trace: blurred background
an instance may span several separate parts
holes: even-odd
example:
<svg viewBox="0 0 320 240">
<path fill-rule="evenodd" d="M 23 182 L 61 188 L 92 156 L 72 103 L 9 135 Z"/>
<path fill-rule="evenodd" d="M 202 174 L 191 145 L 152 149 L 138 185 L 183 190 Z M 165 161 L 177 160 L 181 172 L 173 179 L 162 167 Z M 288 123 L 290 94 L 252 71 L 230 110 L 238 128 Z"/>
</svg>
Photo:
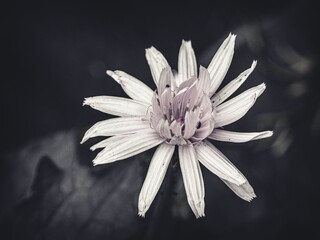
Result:
<svg viewBox="0 0 320 240">
<path fill-rule="evenodd" d="M 14 1 L 2 6 L 1 55 L 1 101 L 0 202 L 0 239 L 8 239 L 224 239 L 281 239 L 293 237 L 308 239 L 319 239 L 320 209 L 319 139 L 320 135 L 319 41 L 317 8 L 308 1 L 223 1 L 186 1 L 179 3 L 124 1 L 102 2 Z M 111 117 L 81 105 L 84 97 L 100 95 L 126 96 L 120 86 L 104 73 L 108 69 L 121 69 L 140 79 L 155 89 L 144 54 L 144 49 L 153 45 L 163 53 L 172 67 L 177 69 L 177 56 L 182 39 L 191 40 L 199 63 L 207 67 L 215 51 L 230 32 L 237 34 L 236 49 L 232 64 L 223 84 L 227 83 L 250 66 L 254 59 L 258 60 L 257 68 L 237 93 L 263 82 L 267 83 L 267 89 L 247 115 L 238 122 L 227 127 L 228 130 L 245 131 L 274 130 L 273 138 L 242 144 L 214 142 L 246 176 L 254 188 L 258 197 L 251 203 L 243 202 L 215 176 L 202 167 L 206 192 L 206 217 L 196 220 L 187 203 L 178 165 L 173 161 L 158 195 L 144 219 L 137 216 L 137 206 L 138 196 L 154 149 L 126 160 L 107 165 L 93 167 L 91 161 L 96 154 L 88 148 L 100 139 L 94 139 L 83 145 L 79 143 L 86 129 L 96 122 Z"/>
</svg>

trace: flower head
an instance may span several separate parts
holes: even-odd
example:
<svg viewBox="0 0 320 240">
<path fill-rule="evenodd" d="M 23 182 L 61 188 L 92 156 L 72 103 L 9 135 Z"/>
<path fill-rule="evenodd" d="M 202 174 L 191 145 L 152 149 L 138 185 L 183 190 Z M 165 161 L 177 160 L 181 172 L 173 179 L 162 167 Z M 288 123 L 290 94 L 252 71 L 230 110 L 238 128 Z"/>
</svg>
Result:
<svg viewBox="0 0 320 240">
<path fill-rule="evenodd" d="M 174 75 L 168 63 L 162 54 L 153 47 L 146 49 L 146 56 L 157 90 L 153 91 L 141 81 L 122 71 L 106 71 L 110 76 L 121 85 L 123 89 L 131 99 L 108 96 L 98 96 L 85 99 L 84 105 L 88 105 L 95 109 L 118 117 L 99 122 L 92 126 L 84 135 L 82 143 L 91 137 L 102 136 L 110 137 L 91 147 L 91 150 L 103 148 L 93 161 L 94 165 L 103 164 L 125 159 L 157 146 L 149 167 L 148 172 L 140 193 L 138 207 L 140 216 L 144 216 L 149 208 L 159 189 L 163 180 L 176 146 L 178 146 L 179 161 L 188 202 L 196 217 L 204 216 L 204 184 L 199 162 L 215 174 L 233 191 L 241 198 L 250 202 L 255 196 L 254 191 L 248 181 L 241 173 L 208 139 L 240 143 L 272 136 L 272 131 L 244 133 L 228 131 L 220 128 L 238 120 L 243 117 L 266 88 L 264 83 L 249 89 L 241 94 L 226 101 L 241 85 L 248 77 L 256 66 L 256 61 L 246 70 L 220 90 L 216 92 L 225 76 L 231 63 L 233 55 L 236 35 L 230 34 L 222 44 L 207 68 L 200 66 L 198 74 L 196 59 L 190 41 L 183 41 L 179 52 L 178 63 L 178 74 Z"/>
</svg>

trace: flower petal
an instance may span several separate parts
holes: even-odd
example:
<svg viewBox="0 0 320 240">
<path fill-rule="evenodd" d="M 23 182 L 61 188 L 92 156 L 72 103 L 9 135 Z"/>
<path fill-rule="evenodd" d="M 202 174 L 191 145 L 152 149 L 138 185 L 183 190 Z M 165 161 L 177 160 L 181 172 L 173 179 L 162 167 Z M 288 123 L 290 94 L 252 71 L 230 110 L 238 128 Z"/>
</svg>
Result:
<svg viewBox="0 0 320 240">
<path fill-rule="evenodd" d="M 214 140 L 229 142 L 240 143 L 242 143 L 265 138 L 270 137 L 273 135 L 273 131 L 255 132 L 249 132 L 251 133 L 243 132 L 233 132 L 220 129 L 216 129 L 207 137 Z"/>
<path fill-rule="evenodd" d="M 113 136 L 103 140 L 97 143 L 90 147 L 90 150 L 93 151 L 100 148 L 105 148 L 107 146 L 111 147 L 111 144 L 118 143 L 118 141 L 125 139 L 128 136 L 126 135 L 115 135 L 117 136 Z"/>
<path fill-rule="evenodd" d="M 164 139 L 160 138 L 158 134 L 153 130 L 151 129 L 144 132 L 140 132 L 135 134 L 129 135 L 124 139 L 120 139 L 112 143 L 112 146 L 106 146 L 105 149 L 100 152 L 93 161 L 94 165 L 110 163 L 116 161 L 125 159 L 138 154 L 145 151 L 158 145 L 164 141 Z"/>
<path fill-rule="evenodd" d="M 188 202 L 192 210 L 197 218 L 204 216 L 204 205 L 205 207 L 204 199 L 204 195 L 205 195 L 203 179 L 201 170 L 196 154 L 195 150 L 192 144 L 186 144 L 188 145 L 179 146 L 179 161 L 186 193 Z"/>
<path fill-rule="evenodd" d="M 171 84 L 175 82 L 174 77 L 170 67 L 166 67 L 168 68 L 164 68 L 161 72 L 159 78 L 157 90 L 158 90 L 158 95 L 161 96 L 165 90 L 170 90 L 171 92 L 171 87 L 175 87 Z"/>
<path fill-rule="evenodd" d="M 197 86 L 200 91 L 202 91 L 207 95 L 209 94 L 210 82 L 210 75 L 207 69 L 202 66 L 200 66 L 198 81 Z"/>
<path fill-rule="evenodd" d="M 237 90 L 245 81 L 253 71 L 255 69 L 257 62 L 258 61 L 253 61 L 251 68 L 248 69 L 241 73 L 238 77 L 233 80 L 223 88 L 216 94 L 212 97 L 212 102 L 213 102 L 215 106 L 217 106 L 223 102 Z"/>
<path fill-rule="evenodd" d="M 249 202 L 256 197 L 256 196 L 252 187 L 248 181 L 247 181 L 243 184 L 239 186 L 235 184 L 222 179 L 221 179 L 235 194 L 244 200 Z"/>
<path fill-rule="evenodd" d="M 187 80 L 191 77 L 193 76 L 197 76 L 197 64 L 195 54 L 191 44 L 191 41 L 184 41 L 183 39 L 180 49 L 178 59 L 178 68 L 179 76 L 178 80 L 177 85 L 180 85 L 183 81 Z"/>
<path fill-rule="evenodd" d="M 187 139 L 191 138 L 194 134 L 197 129 L 196 126 L 200 119 L 199 120 L 199 115 L 198 111 L 194 112 L 195 111 L 187 111 L 185 117 L 185 125 L 184 138 Z"/>
<path fill-rule="evenodd" d="M 243 184 L 247 181 L 246 180 L 242 175 L 227 159 L 222 153 L 209 142 L 207 141 L 206 140 L 204 144 L 200 144 L 195 147 L 198 158 L 201 163 L 213 173 L 218 176 L 218 177 L 228 181 L 229 182 L 233 183 L 239 186 Z"/>
<path fill-rule="evenodd" d="M 135 100 L 150 104 L 152 99 L 153 93 L 153 91 L 145 84 L 141 81 L 134 77 L 122 71 L 115 70 L 114 72 L 109 70 L 108 69 L 107 74 L 110 76 L 117 82 L 121 85 L 123 89 L 127 94 L 130 97 Z"/>
<path fill-rule="evenodd" d="M 144 217 L 146 213 L 153 201 L 156 195 L 159 190 L 165 176 L 168 167 L 175 149 L 175 145 L 170 145 L 166 143 L 162 143 L 156 150 L 151 161 L 146 177 L 139 195 L 138 207 L 140 216 Z"/>
<path fill-rule="evenodd" d="M 114 118 L 98 122 L 91 127 L 91 128 L 87 130 L 81 142 L 82 144 L 90 138 L 100 136 L 109 136 L 125 134 L 130 134 L 145 130 L 145 129 L 150 127 L 150 125 L 149 121 L 144 119 L 141 117 L 121 117 L 117 118 Z"/>
<path fill-rule="evenodd" d="M 234 51 L 235 41 L 236 35 L 230 33 L 229 35 L 222 44 L 214 56 L 208 67 L 208 70 L 210 74 L 211 79 L 211 83 L 210 87 L 209 96 L 212 96 L 216 91 L 220 85 L 224 78 L 230 66 L 233 57 Z"/>
<path fill-rule="evenodd" d="M 170 67 L 167 61 L 161 53 L 156 48 L 152 47 L 149 47 L 151 48 L 146 49 L 146 58 L 150 68 L 152 76 L 156 85 L 158 86 L 159 78 L 161 73 L 164 68 Z"/>
<path fill-rule="evenodd" d="M 257 98 L 258 97 L 262 94 L 266 87 L 264 83 L 252 88 L 251 88 L 237 96 L 227 101 L 216 107 L 215 128 L 227 125 L 236 121 L 243 117 L 249 110 L 254 104 Z"/>
<path fill-rule="evenodd" d="M 146 104 L 139 101 L 129 99 L 125 98 L 110 96 L 95 96 L 97 97 L 93 97 L 85 98 L 83 105 L 88 105 L 93 108 L 102 112 L 113 115 L 120 116 L 146 116 L 149 105 Z"/>
<path fill-rule="evenodd" d="M 169 124 L 167 120 L 161 119 L 158 123 L 158 124 L 156 128 L 157 131 L 161 137 L 168 139 L 170 139 L 172 136 L 170 132 L 170 129 Z"/>
<path fill-rule="evenodd" d="M 235 194 L 244 200 L 248 201 L 249 202 L 256 197 L 256 196 L 252 187 L 248 181 L 242 173 L 238 170 L 241 175 L 245 180 L 245 183 L 240 185 L 237 185 L 231 182 L 224 179 L 220 178 Z M 237 169 L 229 159 L 225 158 L 226 161 L 236 169 Z"/>
<path fill-rule="evenodd" d="M 170 129 L 175 136 L 178 137 L 182 136 L 182 125 L 178 122 L 175 120 L 171 123 L 170 128 Z"/>
</svg>

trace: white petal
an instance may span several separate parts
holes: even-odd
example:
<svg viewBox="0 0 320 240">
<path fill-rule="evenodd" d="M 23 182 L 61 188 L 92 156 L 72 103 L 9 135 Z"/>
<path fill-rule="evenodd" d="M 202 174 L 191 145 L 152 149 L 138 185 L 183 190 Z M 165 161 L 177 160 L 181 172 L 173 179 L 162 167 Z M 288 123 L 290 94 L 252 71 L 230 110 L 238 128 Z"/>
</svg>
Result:
<svg viewBox="0 0 320 240">
<path fill-rule="evenodd" d="M 249 110 L 254 104 L 257 98 L 262 94 L 266 87 L 264 83 L 252 88 L 251 88 L 237 96 L 227 101 L 216 107 L 215 128 L 227 125 L 236 121 L 243 117 Z"/>
<path fill-rule="evenodd" d="M 230 66 L 233 57 L 234 51 L 235 41 L 236 35 L 230 34 L 229 35 L 222 44 L 214 56 L 208 67 L 208 70 L 210 74 L 211 80 L 211 84 L 209 94 L 209 96 L 212 96 L 216 91 L 220 85 L 224 78 Z"/>
<path fill-rule="evenodd" d="M 230 96 L 242 85 L 252 72 L 254 70 L 257 63 L 257 61 L 253 61 L 251 68 L 248 69 L 243 72 L 236 78 L 229 83 L 217 93 L 212 97 L 212 101 L 214 104 L 216 106 L 222 103 L 223 102 Z"/>
<path fill-rule="evenodd" d="M 142 188 L 140 192 L 138 204 L 139 211 L 139 215 L 143 217 L 149 208 L 153 201 L 162 183 L 164 178 L 171 159 L 174 152 L 175 147 L 174 145 L 170 145 L 166 143 L 162 143 L 157 149 L 154 154 L 148 169 L 147 175 L 143 184 Z"/>
<path fill-rule="evenodd" d="M 177 85 L 180 85 L 183 81 L 187 80 L 191 77 L 193 76 L 197 76 L 197 64 L 195 54 L 191 44 L 191 41 L 184 41 L 183 39 L 180 49 L 178 59 L 178 70 L 179 76 L 178 80 Z"/>
<path fill-rule="evenodd" d="M 246 132 L 233 132 L 220 129 L 216 129 L 207 137 L 214 140 L 229 142 L 240 143 L 242 143 L 265 138 L 270 137 L 273 135 L 273 131 L 253 132 L 248 133 Z"/>
<path fill-rule="evenodd" d="M 195 148 L 199 161 L 207 168 L 216 175 L 221 178 L 235 184 L 239 186 L 243 184 L 247 181 L 246 180 L 238 170 L 231 164 L 229 162 L 225 156 L 216 148 L 209 142 L 205 140 L 205 143 L 197 145 Z"/>
<path fill-rule="evenodd" d="M 129 135 L 124 139 L 120 139 L 114 142 L 111 147 L 106 145 L 105 149 L 100 152 L 93 161 L 94 165 L 109 163 L 116 161 L 125 159 L 138 154 L 145 151 L 158 145 L 164 141 L 164 139 L 160 138 L 158 134 L 153 130 L 149 129 L 144 132 L 140 132 L 135 134 Z"/>
<path fill-rule="evenodd" d="M 95 109 L 108 114 L 119 116 L 146 116 L 149 105 L 138 101 L 125 98 L 110 96 L 95 96 L 97 97 L 93 97 L 85 98 L 83 105 L 88 105 Z"/>
<path fill-rule="evenodd" d="M 107 74 L 110 76 L 117 82 L 121 85 L 123 89 L 127 94 L 130 97 L 135 100 L 150 104 L 152 99 L 153 93 L 153 91 L 145 84 L 139 80 L 132 76 L 122 71 L 109 71 L 108 69 Z"/>
<path fill-rule="evenodd" d="M 109 136 L 125 134 L 130 134 L 145 130 L 145 129 L 150 127 L 150 125 L 149 121 L 144 119 L 141 117 L 121 117 L 117 118 L 114 118 L 98 122 L 91 127 L 91 128 L 87 130 L 81 142 L 82 144 L 90 138 L 100 136 Z"/>
<path fill-rule="evenodd" d="M 90 147 L 90 150 L 93 151 L 100 148 L 105 148 L 107 146 L 112 146 L 112 144 L 119 143 L 117 142 L 121 141 L 127 137 L 127 135 L 115 135 L 117 136 L 113 136 L 103 140 Z"/>
<path fill-rule="evenodd" d="M 249 203 L 253 198 L 257 197 L 256 196 L 252 187 L 248 181 L 242 173 L 238 170 L 239 172 L 245 180 L 245 183 L 241 185 L 237 185 L 224 179 L 220 178 L 235 194 L 244 200 L 248 201 Z M 236 169 L 237 169 L 229 159 L 225 158 L 226 161 Z"/>
<path fill-rule="evenodd" d="M 184 184 L 188 202 L 192 210 L 197 218 L 204 216 L 204 205 L 205 207 L 204 199 L 204 195 L 205 195 L 203 179 L 202 174 L 195 150 L 192 144 L 187 145 L 179 146 L 179 161 L 183 179 Z"/>
<path fill-rule="evenodd" d="M 256 196 L 252 187 L 248 181 L 247 181 L 243 184 L 239 186 L 237 186 L 237 185 L 222 179 L 221 179 L 235 194 L 244 200 L 248 201 L 249 203 L 253 198 L 257 197 Z"/>
<path fill-rule="evenodd" d="M 161 53 L 156 48 L 152 47 L 147 49 L 146 50 L 146 58 L 150 68 L 152 76 L 157 87 L 160 75 L 163 69 L 168 67 L 169 69 L 170 67 L 167 61 Z"/>
</svg>

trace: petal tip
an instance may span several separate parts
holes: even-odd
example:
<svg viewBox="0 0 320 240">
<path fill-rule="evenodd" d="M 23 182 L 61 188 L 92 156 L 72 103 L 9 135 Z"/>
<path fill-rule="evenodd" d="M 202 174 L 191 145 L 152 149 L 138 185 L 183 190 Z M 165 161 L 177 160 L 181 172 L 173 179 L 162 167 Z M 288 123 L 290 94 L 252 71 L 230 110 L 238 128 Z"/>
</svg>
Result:
<svg viewBox="0 0 320 240">
<path fill-rule="evenodd" d="M 85 143 L 87 139 L 86 140 L 84 136 L 80 143 L 81 144 Z"/>
<path fill-rule="evenodd" d="M 87 97 L 89 98 L 85 98 L 84 97 L 83 106 L 88 105 L 90 106 L 91 104 L 91 97 Z"/>
<path fill-rule="evenodd" d="M 251 67 L 252 71 L 256 66 L 257 64 L 257 60 L 253 60 Z"/>
<path fill-rule="evenodd" d="M 145 212 L 141 211 L 139 211 L 138 216 L 143 217 L 141 218 L 145 218 Z"/>
<path fill-rule="evenodd" d="M 273 131 L 267 131 L 266 135 L 268 136 L 266 137 L 270 137 L 273 136 Z"/>
<path fill-rule="evenodd" d="M 99 162 L 97 156 L 93 161 L 92 159 L 93 166 L 96 166 L 101 164 L 103 163 Z"/>
</svg>

